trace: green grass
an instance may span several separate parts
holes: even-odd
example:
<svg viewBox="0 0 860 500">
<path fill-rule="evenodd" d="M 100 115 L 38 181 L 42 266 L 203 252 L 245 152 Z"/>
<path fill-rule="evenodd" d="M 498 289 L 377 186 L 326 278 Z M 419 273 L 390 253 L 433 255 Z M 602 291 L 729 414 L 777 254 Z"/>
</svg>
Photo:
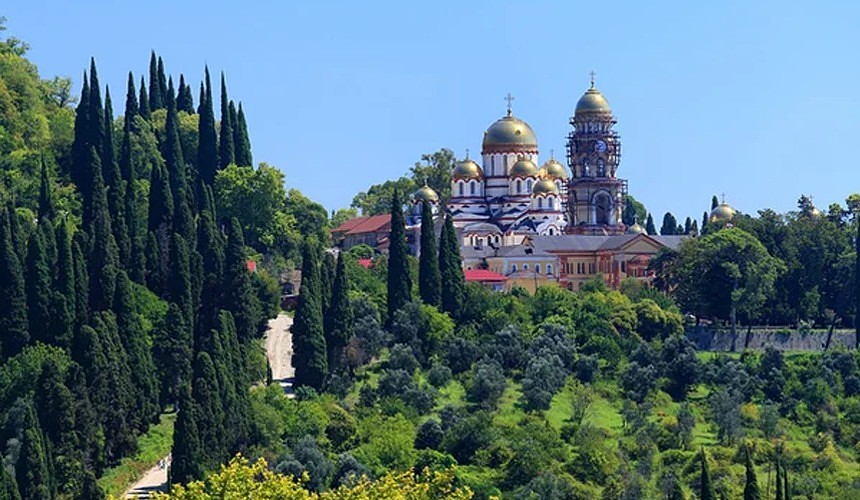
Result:
<svg viewBox="0 0 860 500">
<path fill-rule="evenodd" d="M 447 405 L 458 407 L 465 405 L 465 389 L 461 383 L 456 380 L 451 380 L 446 386 L 441 388 L 438 393 L 437 404 L 437 410 L 439 410 Z"/>
<path fill-rule="evenodd" d="M 158 461 L 169 453 L 173 442 L 173 433 L 176 413 L 161 414 L 159 423 L 150 427 L 147 433 L 141 436 L 138 441 L 138 451 L 134 456 L 124 458 L 118 466 L 107 470 L 98 482 L 108 496 L 120 496 L 148 470 L 158 463 Z"/>
</svg>

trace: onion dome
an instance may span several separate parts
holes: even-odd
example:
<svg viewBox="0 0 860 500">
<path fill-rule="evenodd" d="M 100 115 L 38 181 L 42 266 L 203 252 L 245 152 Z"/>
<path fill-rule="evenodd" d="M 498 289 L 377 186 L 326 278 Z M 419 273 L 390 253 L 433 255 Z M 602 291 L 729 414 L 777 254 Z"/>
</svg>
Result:
<svg viewBox="0 0 860 500">
<path fill-rule="evenodd" d="M 425 185 L 413 193 L 412 197 L 414 202 L 424 202 L 439 203 L 439 197 L 437 193 L 433 189 L 426 185 Z"/>
<path fill-rule="evenodd" d="M 592 80 L 592 85 L 578 101 L 575 110 L 575 115 L 579 115 L 585 113 L 610 113 L 611 111 L 608 102 L 601 92 L 596 89 Z"/>
<path fill-rule="evenodd" d="M 559 162 L 553 158 L 552 158 L 543 165 L 542 170 L 546 176 L 552 179 L 567 179 L 568 176 L 566 168 Z"/>
<path fill-rule="evenodd" d="M 647 233 L 645 229 L 636 222 L 633 222 L 635 223 L 630 226 L 629 226 L 627 230 L 627 234 L 645 234 Z"/>
<path fill-rule="evenodd" d="M 824 215 L 823 214 L 817 207 L 813 207 L 810 212 L 810 216 L 814 218 L 818 218 Z"/>
<path fill-rule="evenodd" d="M 536 177 L 538 174 L 538 168 L 532 161 L 525 157 L 521 157 L 513 166 L 510 171 L 510 177 Z"/>
<path fill-rule="evenodd" d="M 453 171 L 453 179 L 480 179 L 483 175 L 482 170 L 478 164 L 472 160 L 467 158 L 465 160 L 457 162 Z"/>
<path fill-rule="evenodd" d="M 710 215 L 709 220 L 710 223 L 726 223 L 731 221 L 737 212 L 730 206 L 724 202 L 713 209 Z"/>
<path fill-rule="evenodd" d="M 558 194 L 558 187 L 554 181 L 544 178 L 535 183 L 533 190 L 533 195 L 539 195 Z"/>
<path fill-rule="evenodd" d="M 525 148 L 533 151 L 537 149 L 537 141 L 536 136 L 532 128 L 525 122 L 513 116 L 509 111 L 507 115 L 493 123 L 484 133 L 483 144 L 484 151 L 492 150 L 519 149 Z"/>
</svg>

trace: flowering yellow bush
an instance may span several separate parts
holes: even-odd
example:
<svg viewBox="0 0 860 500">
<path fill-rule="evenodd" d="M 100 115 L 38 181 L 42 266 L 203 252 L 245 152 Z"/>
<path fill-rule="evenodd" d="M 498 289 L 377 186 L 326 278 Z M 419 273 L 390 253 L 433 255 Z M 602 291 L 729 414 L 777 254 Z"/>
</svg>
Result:
<svg viewBox="0 0 860 500">
<path fill-rule="evenodd" d="M 462 489 L 453 487 L 453 476 L 451 472 L 431 472 L 426 470 L 418 476 L 411 471 L 398 474 L 388 474 L 375 481 L 364 478 L 351 487 L 341 487 L 335 490 L 319 494 L 303 489 L 302 482 L 290 477 L 270 471 L 265 460 L 261 458 L 252 464 L 240 454 L 218 472 L 211 475 L 204 481 L 196 481 L 183 486 L 177 485 L 170 494 L 155 494 L 154 499 L 161 500 L 329 500 L 365 500 L 376 499 L 409 500 L 440 499 L 465 500 L 472 498 L 472 493 L 468 488 Z"/>
</svg>

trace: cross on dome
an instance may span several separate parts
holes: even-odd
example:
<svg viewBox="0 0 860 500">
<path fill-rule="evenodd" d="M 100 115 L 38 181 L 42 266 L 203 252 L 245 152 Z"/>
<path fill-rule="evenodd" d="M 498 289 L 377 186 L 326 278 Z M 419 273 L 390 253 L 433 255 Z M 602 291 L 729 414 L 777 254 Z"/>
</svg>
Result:
<svg viewBox="0 0 860 500">
<path fill-rule="evenodd" d="M 504 99 L 507 101 L 507 115 L 510 116 L 512 115 L 512 101 L 516 99 L 514 98 L 516 97 L 512 96 L 510 92 L 508 92 Z"/>
<path fill-rule="evenodd" d="M 596 74 L 593 70 L 589 72 L 590 78 L 590 88 L 595 88 L 595 80 Z"/>
</svg>

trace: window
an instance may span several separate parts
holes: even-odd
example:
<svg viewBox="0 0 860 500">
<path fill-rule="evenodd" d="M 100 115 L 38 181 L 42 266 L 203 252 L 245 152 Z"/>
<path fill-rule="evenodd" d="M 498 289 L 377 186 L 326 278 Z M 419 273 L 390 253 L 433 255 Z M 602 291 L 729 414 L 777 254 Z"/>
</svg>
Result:
<svg viewBox="0 0 860 500">
<path fill-rule="evenodd" d="M 464 187 L 462 182 L 460 182 L 459 185 L 459 195 L 462 196 L 464 195 Z"/>
<path fill-rule="evenodd" d="M 476 187 L 475 182 L 473 181 L 471 182 L 470 183 L 470 193 L 471 195 L 475 195 Z"/>
<path fill-rule="evenodd" d="M 610 216 L 611 204 L 608 194 L 601 193 L 594 197 L 595 203 L 595 223 L 601 225 L 608 225 Z"/>
<path fill-rule="evenodd" d="M 626 272 L 626 263 L 627 262 L 623 261 L 621 263 L 621 272 Z"/>
<path fill-rule="evenodd" d="M 536 273 L 540 273 L 540 266 L 539 264 L 535 264 L 535 271 Z"/>
<path fill-rule="evenodd" d="M 588 274 L 595 274 L 596 270 L 595 262 L 594 264 L 593 262 L 588 264 Z"/>
<path fill-rule="evenodd" d="M 517 194 L 521 193 L 522 191 L 522 181 L 518 179 L 516 183 L 516 190 Z"/>
<path fill-rule="evenodd" d="M 511 269 L 512 272 L 516 272 L 517 270 L 517 266 L 516 264 L 512 264 Z"/>
<path fill-rule="evenodd" d="M 603 159 L 598 159 L 597 162 L 597 176 L 602 177 L 604 177 L 606 172 L 605 171 L 605 164 Z"/>
<path fill-rule="evenodd" d="M 527 191 L 530 193 L 532 190 L 532 180 L 527 180 Z"/>
<path fill-rule="evenodd" d="M 526 271 L 529 269 L 529 263 L 528 265 L 527 263 L 523 265 L 523 270 Z"/>
<path fill-rule="evenodd" d="M 543 200 L 542 198 L 538 198 L 538 208 L 543 208 Z"/>
<path fill-rule="evenodd" d="M 546 267 L 546 272 L 548 275 L 552 275 L 553 273 L 553 269 L 551 264 L 547 264 Z"/>
</svg>

